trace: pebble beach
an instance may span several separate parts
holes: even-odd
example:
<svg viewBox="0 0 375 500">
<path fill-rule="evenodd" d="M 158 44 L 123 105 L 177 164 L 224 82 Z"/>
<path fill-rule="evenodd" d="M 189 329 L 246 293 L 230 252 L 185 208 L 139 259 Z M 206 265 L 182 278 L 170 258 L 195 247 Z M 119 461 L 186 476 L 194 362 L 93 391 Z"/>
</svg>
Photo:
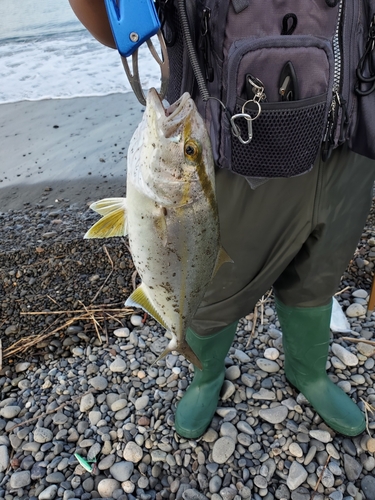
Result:
<svg viewBox="0 0 375 500">
<path fill-rule="evenodd" d="M 143 110 L 131 94 L 114 94 L 107 96 L 0 104 L 0 337 L 2 345 L 0 379 L 0 500 L 94 499 L 135 500 L 375 500 L 375 316 L 367 307 L 375 259 L 375 204 L 371 210 L 356 251 L 344 274 L 336 297 L 348 322 L 348 333 L 333 333 L 328 366 L 329 375 L 366 413 L 367 431 L 354 439 L 338 435 L 325 425 L 303 396 L 287 383 L 283 368 L 282 337 L 271 290 L 239 324 L 236 339 L 226 359 L 226 376 L 217 411 L 207 432 L 197 440 L 185 440 L 174 433 L 174 411 L 193 375 L 193 367 L 175 352 L 153 365 L 168 341 L 159 325 L 141 312 L 124 308 L 124 301 L 139 283 L 125 238 L 97 241 L 82 240 L 84 234 L 98 217 L 88 209 L 90 202 L 109 196 L 124 196 L 127 145 Z"/>
</svg>

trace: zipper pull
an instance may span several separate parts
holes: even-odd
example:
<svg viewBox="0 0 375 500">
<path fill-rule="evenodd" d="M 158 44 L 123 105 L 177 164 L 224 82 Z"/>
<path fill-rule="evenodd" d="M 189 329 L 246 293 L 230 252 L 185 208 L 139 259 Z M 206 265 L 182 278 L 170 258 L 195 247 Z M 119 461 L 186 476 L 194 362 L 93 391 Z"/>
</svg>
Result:
<svg viewBox="0 0 375 500">
<path fill-rule="evenodd" d="M 211 45 L 209 29 L 209 21 L 211 13 L 210 9 L 204 8 L 202 12 L 201 27 L 201 35 L 199 47 L 202 50 L 203 54 L 206 77 L 206 81 L 212 82 L 214 78 L 214 73 L 212 65 L 211 56 Z"/>
<path fill-rule="evenodd" d="M 335 132 L 337 127 L 338 117 L 338 112 L 341 105 L 341 101 L 340 96 L 337 90 L 333 90 L 333 96 L 327 122 L 327 126 L 325 134 L 323 139 L 322 150 L 322 160 L 327 161 L 331 155 L 335 142 Z"/>
</svg>

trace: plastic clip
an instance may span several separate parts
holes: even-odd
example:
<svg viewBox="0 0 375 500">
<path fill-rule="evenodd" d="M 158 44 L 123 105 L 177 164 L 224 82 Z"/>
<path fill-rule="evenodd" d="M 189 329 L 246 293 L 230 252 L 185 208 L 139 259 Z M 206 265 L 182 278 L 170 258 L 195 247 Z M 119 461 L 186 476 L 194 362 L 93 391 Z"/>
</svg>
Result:
<svg viewBox="0 0 375 500">
<path fill-rule="evenodd" d="M 161 82 L 159 94 L 163 100 L 167 90 L 169 79 L 169 64 L 166 45 L 162 34 L 160 30 L 161 25 L 157 14 L 153 0 L 105 0 L 105 4 L 111 28 L 116 45 L 121 57 L 123 65 L 131 86 L 138 100 L 145 106 L 146 100 L 140 81 L 138 66 L 138 49 L 145 41 L 150 51 L 160 68 L 161 74 Z M 154 35 L 158 36 L 160 46 L 161 58 L 151 40 Z M 126 58 L 132 56 L 132 71 Z"/>
</svg>

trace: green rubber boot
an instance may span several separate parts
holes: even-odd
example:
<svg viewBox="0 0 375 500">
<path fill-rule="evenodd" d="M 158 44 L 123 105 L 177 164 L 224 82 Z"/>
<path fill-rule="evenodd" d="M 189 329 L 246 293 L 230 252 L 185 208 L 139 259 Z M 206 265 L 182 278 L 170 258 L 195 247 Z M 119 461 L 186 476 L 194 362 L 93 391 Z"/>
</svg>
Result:
<svg viewBox="0 0 375 500">
<path fill-rule="evenodd" d="M 233 342 L 237 327 L 238 322 L 235 322 L 217 333 L 209 336 L 199 336 L 189 328 L 187 331 L 186 338 L 188 343 L 202 363 L 202 371 L 194 366 L 194 378 L 182 399 L 178 404 L 175 417 L 175 427 L 176 431 L 180 436 L 188 438 L 198 438 L 203 434 L 211 422 L 217 407 L 220 392 L 225 376 L 225 367 L 224 360 Z"/>
<path fill-rule="evenodd" d="M 345 436 L 355 436 L 363 432 L 365 428 L 365 422 L 364 415 L 352 399 L 330 380 L 326 372 L 326 363 L 329 349 L 330 331 L 330 323 L 332 304 L 324 306 L 311 308 L 289 307 L 276 300 L 276 305 L 278 316 L 283 334 L 283 342 L 285 359 L 284 366 L 286 379 L 302 393 L 329 427 Z"/>
</svg>

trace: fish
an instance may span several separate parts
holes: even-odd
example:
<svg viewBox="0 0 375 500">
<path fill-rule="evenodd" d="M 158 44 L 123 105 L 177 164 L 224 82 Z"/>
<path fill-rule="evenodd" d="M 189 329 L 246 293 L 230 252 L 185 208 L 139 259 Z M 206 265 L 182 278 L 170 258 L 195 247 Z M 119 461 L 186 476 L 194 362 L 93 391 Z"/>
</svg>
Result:
<svg viewBox="0 0 375 500">
<path fill-rule="evenodd" d="M 102 216 L 86 234 L 84 238 L 102 238 L 128 235 L 129 246 L 135 267 L 142 281 L 125 302 L 128 307 L 141 308 L 162 325 L 171 335 L 172 339 L 156 361 L 173 351 L 177 351 L 196 366 L 201 369 L 201 362 L 186 341 L 186 331 L 194 316 L 212 279 L 223 263 L 232 261 L 221 245 L 220 236 L 218 208 L 215 189 L 215 168 L 209 134 L 192 98 L 185 92 L 174 104 L 165 106 L 156 90 L 150 89 L 147 96 L 145 113 L 129 144 L 127 169 L 126 198 L 108 198 L 91 204 L 90 208 Z"/>
</svg>

